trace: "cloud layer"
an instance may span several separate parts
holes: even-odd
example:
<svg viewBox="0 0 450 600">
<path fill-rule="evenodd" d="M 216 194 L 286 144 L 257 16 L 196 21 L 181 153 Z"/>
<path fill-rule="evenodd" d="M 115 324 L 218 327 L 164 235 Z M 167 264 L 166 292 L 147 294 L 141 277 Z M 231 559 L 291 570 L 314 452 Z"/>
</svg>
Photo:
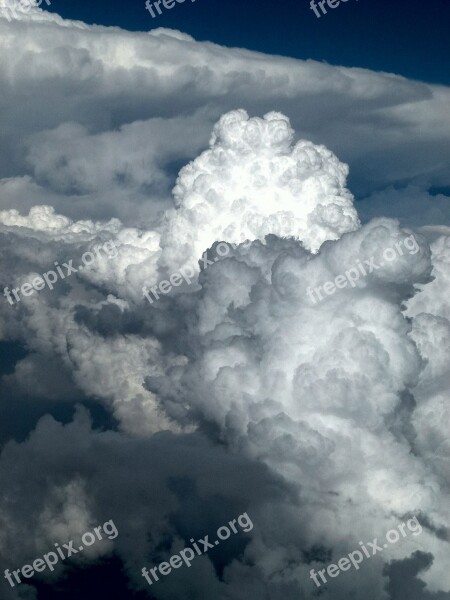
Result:
<svg viewBox="0 0 450 600">
<path fill-rule="evenodd" d="M 83 253 L 113 240 L 117 253 L 13 305 L 0 303 L 0 331 L 6 344 L 18 344 L 24 353 L 3 376 L 1 408 L 16 407 L 9 438 L 0 451 L 0 564 L 13 569 L 112 517 L 120 532 L 114 543 L 100 545 L 83 557 L 83 566 L 95 566 L 115 555 L 131 589 L 146 590 L 140 570 L 177 552 L 190 538 L 212 532 L 242 511 L 250 513 L 255 529 L 246 538 L 198 560 L 193 568 L 172 575 L 151 593 L 161 600 L 177 597 L 221 600 L 315 598 L 310 574 L 416 514 L 424 528 L 420 537 L 410 537 L 320 589 L 324 600 L 358 596 L 383 600 L 448 599 L 450 447 L 448 443 L 450 346 L 448 197 L 431 195 L 430 187 L 449 185 L 447 155 L 442 152 L 449 140 L 448 89 L 408 81 L 392 75 L 273 57 L 196 42 L 184 33 L 154 29 L 150 34 L 87 26 L 32 9 L 29 15 L 10 23 L 0 14 L 2 141 L 11 150 L 0 161 L 1 280 L 12 289 L 70 259 L 78 264 Z M 350 286 L 314 305 L 307 291 L 334 279 L 359 261 L 375 261 L 380 267 Z M 193 266 L 195 278 L 150 306 L 142 296 L 143 285 L 155 284 L 185 266 Z M 414 235 L 418 249 L 382 264 L 384 251 Z M 96 426 L 82 405 L 101 405 L 114 423 Z M 15 433 L 27 402 L 35 407 L 25 440 Z M 32 588 L 1 588 L 6 600 L 37 597 Z M 369 196 L 361 204 L 361 220 L 346 178 Z M 67 414 L 62 424 L 52 414 L 63 405 Z M 64 573 L 58 570 L 46 583 L 54 585 Z M 205 251 L 212 263 L 206 269 L 200 258 Z M 217 242 L 230 244 L 225 257 Z"/>
</svg>

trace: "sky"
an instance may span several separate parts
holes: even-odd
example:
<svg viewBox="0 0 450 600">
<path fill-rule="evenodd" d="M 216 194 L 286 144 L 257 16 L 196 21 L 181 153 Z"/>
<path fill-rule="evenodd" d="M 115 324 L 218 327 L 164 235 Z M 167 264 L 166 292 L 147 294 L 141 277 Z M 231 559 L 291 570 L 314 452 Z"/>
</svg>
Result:
<svg viewBox="0 0 450 600">
<path fill-rule="evenodd" d="M 450 84 L 450 49 L 447 39 L 450 22 L 450 6 L 448 0 L 349 0 L 320 18 L 315 17 L 308 0 L 198 0 L 194 3 L 187 0 L 153 19 L 145 8 L 143 0 L 100 0 L 91 3 L 80 0 L 53 0 L 50 10 L 70 19 L 78 19 L 88 23 L 120 27 L 133 31 L 145 31 L 157 27 L 166 27 L 184 31 L 200 41 L 206 40 L 230 47 L 243 47 L 262 52 L 304 59 L 310 58 L 336 65 L 357 66 L 400 74 L 406 77 L 434 83 Z"/>
<path fill-rule="evenodd" d="M 448 5 L 441 2 L 349 0 L 318 20 L 303 2 L 184 2 L 153 21 L 142 2 L 53 2 L 50 12 L 35 7 L 22 13 L 0 3 L 0 600 L 144 600 L 349 600 L 450 600 L 450 446 L 448 433 L 450 420 L 450 90 L 448 78 Z M 42 571 L 38 560 L 72 543 L 77 552 Z M 195 550 L 195 560 L 179 569 L 174 560 Z M 144 568 L 159 573 L 159 581 L 148 582 Z"/>
</svg>

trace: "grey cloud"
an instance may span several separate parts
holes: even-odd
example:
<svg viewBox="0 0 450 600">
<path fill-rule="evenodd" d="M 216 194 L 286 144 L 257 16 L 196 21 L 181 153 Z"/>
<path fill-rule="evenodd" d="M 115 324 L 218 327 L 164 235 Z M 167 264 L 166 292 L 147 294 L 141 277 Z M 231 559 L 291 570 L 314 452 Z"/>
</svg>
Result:
<svg viewBox="0 0 450 600">
<path fill-rule="evenodd" d="M 433 555 L 428 553 L 417 551 L 412 556 L 401 561 L 394 561 L 386 567 L 384 572 L 389 578 L 389 582 L 386 587 L 390 600 L 400 600 L 406 597 L 411 600 L 448 600 L 450 597 L 450 593 L 438 592 L 430 592 L 425 589 L 425 584 L 417 578 L 420 573 L 427 570 L 431 565 L 433 561 Z"/>
</svg>

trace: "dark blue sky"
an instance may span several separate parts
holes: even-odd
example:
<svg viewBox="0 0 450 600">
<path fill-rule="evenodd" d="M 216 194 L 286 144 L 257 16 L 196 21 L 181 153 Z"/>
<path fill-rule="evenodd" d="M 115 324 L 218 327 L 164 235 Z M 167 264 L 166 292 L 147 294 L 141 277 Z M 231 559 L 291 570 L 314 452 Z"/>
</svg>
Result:
<svg viewBox="0 0 450 600">
<path fill-rule="evenodd" d="M 318 19 L 310 8 L 310 0 L 197 0 L 193 3 L 188 0 L 168 11 L 162 7 L 163 14 L 153 19 L 145 7 L 145 0 L 52 0 L 51 10 L 67 18 L 79 19 L 89 23 L 119 26 L 126 29 L 143 31 L 157 27 L 165 27 L 179 29 L 192 35 L 199 40 L 209 40 L 223 45 L 244 47 L 269 53 L 302 58 L 309 58 L 349 66 L 358 66 L 398 73 L 408 77 L 431 82 L 450 84 L 450 44 L 449 40 L 450 18 L 450 0 L 349 0 Z"/>
</svg>

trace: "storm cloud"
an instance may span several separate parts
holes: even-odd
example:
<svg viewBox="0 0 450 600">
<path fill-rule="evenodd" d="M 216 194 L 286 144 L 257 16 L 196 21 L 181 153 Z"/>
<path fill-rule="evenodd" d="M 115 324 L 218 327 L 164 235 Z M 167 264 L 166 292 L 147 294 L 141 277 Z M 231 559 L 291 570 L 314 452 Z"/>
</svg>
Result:
<svg viewBox="0 0 450 600">
<path fill-rule="evenodd" d="M 2 142 L 11 151 L 0 158 L 0 271 L 2 284 L 12 290 L 71 259 L 78 266 L 83 254 L 106 242 L 114 242 L 115 254 L 11 305 L 5 297 L 0 305 L 1 340 L 16 354 L 3 368 L 0 408 L 10 421 L 0 438 L 0 559 L 4 569 L 15 569 L 106 520 L 114 519 L 120 535 L 41 578 L 40 585 L 64 589 L 64 577 L 89 568 L 100 582 L 102 565 L 119 571 L 130 591 L 149 591 L 140 569 L 155 564 L 246 510 L 253 520 L 254 530 L 225 544 L 151 588 L 152 598 L 307 600 L 318 595 L 309 573 L 345 556 L 363 541 L 381 538 L 403 520 L 416 515 L 424 527 L 420 537 L 408 537 L 321 588 L 323 599 L 374 598 L 443 600 L 449 597 L 450 447 L 448 440 L 450 333 L 450 242 L 448 197 L 432 188 L 449 186 L 449 90 L 388 74 L 275 57 L 198 42 L 184 33 L 160 29 L 140 34 L 67 21 L 36 9 L 9 23 L 0 7 Z M 307 291 L 339 276 L 354 265 L 375 260 L 378 268 L 318 304 L 312 304 Z M 143 297 L 143 285 L 155 285 L 188 266 L 194 276 L 150 306 Z M 41 597 L 32 585 L 11 587 L 3 580 L 0 595 L 8 600 Z M 383 263 L 383 252 L 413 236 L 417 249 Z M 226 256 L 217 250 L 219 242 L 228 245 Z"/>
</svg>

